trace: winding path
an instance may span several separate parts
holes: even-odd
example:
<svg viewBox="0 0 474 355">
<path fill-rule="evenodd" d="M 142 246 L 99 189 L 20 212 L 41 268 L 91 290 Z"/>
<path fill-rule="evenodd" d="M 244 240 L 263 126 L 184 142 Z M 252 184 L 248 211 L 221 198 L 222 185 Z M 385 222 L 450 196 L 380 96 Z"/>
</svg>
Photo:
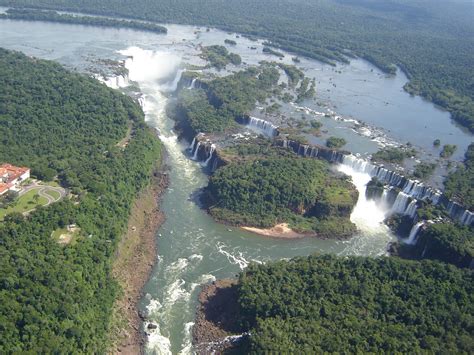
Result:
<svg viewBox="0 0 474 355">
<path fill-rule="evenodd" d="M 59 187 L 55 187 L 46 185 L 42 185 L 35 181 L 31 184 L 24 188 L 18 195 L 21 196 L 32 190 L 38 190 L 38 195 L 45 198 L 47 201 L 47 203 L 41 206 L 45 207 L 53 203 L 57 202 L 67 196 L 67 192 L 65 188 Z M 52 191 L 59 193 L 59 197 L 57 198 L 47 193 Z M 27 215 L 36 209 L 36 207 L 28 211 L 24 212 L 23 211 L 23 215 Z"/>
</svg>

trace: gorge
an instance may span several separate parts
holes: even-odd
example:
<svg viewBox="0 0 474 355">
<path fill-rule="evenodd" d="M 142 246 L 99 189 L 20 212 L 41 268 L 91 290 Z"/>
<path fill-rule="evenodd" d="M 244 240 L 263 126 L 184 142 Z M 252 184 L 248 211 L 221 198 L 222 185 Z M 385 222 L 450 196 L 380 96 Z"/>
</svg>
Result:
<svg viewBox="0 0 474 355">
<path fill-rule="evenodd" d="M 444 207 L 453 219 L 469 226 L 474 222 L 472 213 L 444 196 L 438 189 L 408 178 L 401 172 L 368 162 L 368 156 L 383 145 L 393 141 L 412 141 L 420 149 L 422 159 L 432 159 L 437 152 L 432 146 L 432 136 L 441 137 L 444 142 L 459 145 L 453 159 L 459 160 L 473 136 L 446 120 L 447 113 L 418 98 L 412 98 L 400 91 L 406 80 L 404 73 L 389 78 L 363 60 L 355 59 L 352 64 L 341 64 L 335 67 L 343 73 L 336 73 L 333 67 L 301 57 L 305 74 L 317 79 L 317 99 L 282 107 L 283 115 L 267 114 L 258 108 L 246 116 L 233 132 L 220 138 L 211 134 L 199 134 L 186 141 L 180 138 L 167 107 L 176 102 L 175 90 L 205 90 L 205 81 L 185 75 L 197 67 L 202 68 L 205 64 L 200 55 L 199 46 L 224 43 L 225 38 L 234 38 L 237 44 L 228 49 L 242 56 L 242 69 L 270 58 L 262 51 L 263 43 L 212 29 L 208 31 L 191 26 L 167 25 L 168 33 L 163 35 L 113 29 L 102 29 L 61 24 L 33 23 L 5 20 L 0 23 L 0 30 L 5 34 L 0 40 L 1 47 L 24 51 L 29 55 L 56 60 L 70 68 L 96 76 L 91 58 L 108 58 L 121 61 L 129 75 L 117 76 L 110 73 L 102 77 L 106 84 L 135 98 L 142 106 L 147 124 L 155 129 L 168 154 L 167 163 L 170 167 L 170 186 L 164 195 L 161 208 L 167 219 L 157 233 L 157 261 L 139 306 L 147 318 L 142 328 L 147 332 L 146 352 L 163 354 L 192 352 L 191 333 L 200 285 L 219 279 L 234 276 L 251 263 L 260 264 L 314 253 L 339 255 L 378 256 L 387 254 L 387 244 L 397 238 L 383 222 L 390 214 L 399 213 L 415 218 L 418 201 L 429 200 Z M 315 238 L 288 240 L 264 238 L 237 228 L 216 223 L 198 204 L 199 194 L 208 182 L 208 175 L 227 163 L 220 150 L 230 141 L 244 142 L 259 134 L 273 140 L 274 145 L 308 158 L 320 158 L 332 163 L 335 169 L 350 176 L 360 195 L 349 219 L 358 227 L 357 233 L 349 240 L 322 240 Z M 301 116 L 303 112 L 307 121 L 322 122 L 327 133 L 345 137 L 349 144 L 344 148 L 351 152 L 332 150 L 322 146 L 320 137 L 311 137 L 308 142 L 298 142 L 280 132 L 289 117 Z M 431 138 L 417 140 L 418 130 L 398 124 L 392 137 L 389 132 L 401 111 L 419 115 L 416 125 L 427 126 L 422 134 Z M 425 222 L 413 218 L 411 232 L 405 236 L 407 244 L 414 244 Z M 367 197 L 366 186 L 374 176 L 383 186 L 382 194 Z M 213 75 L 224 76 L 240 68 L 236 67 L 218 72 L 210 69 Z M 361 126 L 369 131 L 377 126 L 382 134 L 362 134 Z M 439 129 L 427 127 L 431 119 L 441 122 Z M 291 63 L 291 54 L 284 52 L 283 62 Z M 349 120 L 365 121 L 373 125 L 362 126 Z M 364 104 L 358 102 L 360 96 L 370 97 Z M 389 117 L 386 131 L 381 117 Z M 371 85 L 358 85 L 361 78 Z"/>
</svg>

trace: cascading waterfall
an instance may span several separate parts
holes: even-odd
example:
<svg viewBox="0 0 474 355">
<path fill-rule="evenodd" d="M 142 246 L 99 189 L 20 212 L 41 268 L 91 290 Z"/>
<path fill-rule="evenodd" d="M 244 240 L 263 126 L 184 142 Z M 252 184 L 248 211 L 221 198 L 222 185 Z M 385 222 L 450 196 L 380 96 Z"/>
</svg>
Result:
<svg viewBox="0 0 474 355">
<path fill-rule="evenodd" d="M 417 223 L 412 227 L 408 238 L 406 239 L 405 244 L 413 245 L 416 244 L 416 238 L 420 229 L 423 224 L 424 226 L 424 221 L 422 221 Z"/>
<path fill-rule="evenodd" d="M 250 118 L 249 122 L 247 126 L 252 129 L 255 130 L 260 133 L 261 132 L 270 137 L 275 137 L 278 133 L 277 126 L 273 124 L 272 123 L 262 119 L 254 117 L 250 117 Z"/>
<path fill-rule="evenodd" d="M 201 147 L 201 143 L 199 140 L 196 145 L 192 159 L 194 160 L 198 160 L 198 156 L 200 145 Z"/>
<path fill-rule="evenodd" d="M 194 146 L 196 142 L 196 137 L 194 137 L 192 142 L 188 148 L 188 150 L 192 153 L 194 149 Z"/>
<path fill-rule="evenodd" d="M 211 144 L 211 145 L 208 157 L 204 163 L 204 166 L 206 166 L 206 168 L 213 157 L 214 153 L 216 149 L 216 148 L 215 144 Z"/>
<path fill-rule="evenodd" d="M 195 85 L 197 78 L 193 78 L 190 85 L 188 89 L 194 89 L 195 87 Z"/>
<path fill-rule="evenodd" d="M 467 210 L 466 209 L 461 217 L 461 223 L 464 225 L 471 225 L 473 222 L 474 224 L 474 213 Z"/>
<path fill-rule="evenodd" d="M 401 190 L 395 199 L 391 209 L 390 213 L 397 213 L 414 217 L 417 207 L 417 200 L 429 200 L 434 204 L 442 204 L 447 210 L 452 219 L 456 220 L 465 225 L 470 225 L 474 223 L 474 213 L 467 210 L 456 203 L 451 201 L 440 192 L 418 181 L 409 179 L 398 173 L 373 164 L 363 159 L 358 158 L 353 155 L 344 155 L 342 164 L 350 167 L 354 170 L 375 177 L 381 182 L 389 186 L 388 189 L 397 188 Z M 388 197 L 386 193 L 382 197 L 382 202 L 386 202 Z M 410 202 L 408 198 L 413 198 Z"/>
<path fill-rule="evenodd" d="M 409 199 L 410 199 L 409 195 L 406 194 L 402 192 L 399 192 L 397 196 L 393 205 L 390 211 L 391 214 L 406 214 L 407 209 L 409 204 Z"/>
<path fill-rule="evenodd" d="M 338 170 L 352 177 L 352 180 L 359 193 L 359 197 L 356 205 L 351 215 L 351 221 L 357 225 L 357 227 L 369 235 L 373 235 L 380 231 L 380 229 L 387 228 L 383 223 L 385 219 L 385 212 L 375 201 L 366 199 L 366 188 L 367 184 L 371 179 L 370 175 L 364 172 L 358 171 L 347 165 L 339 164 L 338 166 Z"/>
<path fill-rule="evenodd" d="M 416 214 L 417 206 L 417 201 L 416 199 L 412 199 L 412 200 L 408 206 L 405 210 L 404 213 L 412 218 L 414 218 L 415 214 Z"/>
</svg>

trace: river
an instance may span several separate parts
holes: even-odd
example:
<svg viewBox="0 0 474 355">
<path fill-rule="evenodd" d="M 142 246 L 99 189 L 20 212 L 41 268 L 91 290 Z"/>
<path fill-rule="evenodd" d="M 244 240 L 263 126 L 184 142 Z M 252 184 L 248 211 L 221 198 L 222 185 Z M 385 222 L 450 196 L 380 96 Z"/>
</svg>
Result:
<svg viewBox="0 0 474 355">
<path fill-rule="evenodd" d="M 250 262 L 260 262 L 316 253 L 331 253 L 339 255 L 362 255 L 375 256 L 385 254 L 387 243 L 395 238 L 381 221 L 384 213 L 361 196 L 351 217 L 361 231 L 349 241 L 337 241 L 312 239 L 284 240 L 269 239 L 217 224 L 195 203 L 197 193 L 208 182 L 200 164 L 191 160 L 187 152 L 188 142 L 180 142 L 173 129 L 173 123 L 166 113 L 166 105 L 183 69 L 189 64 L 203 64 L 196 45 L 223 44 L 224 38 L 233 38 L 239 43 L 230 50 L 240 54 L 246 64 L 255 64 L 268 57 L 261 53 L 262 44 L 212 29 L 208 32 L 189 26 L 167 25 L 169 32 L 166 36 L 129 30 L 97 28 L 71 25 L 0 20 L 0 47 L 21 51 L 41 58 L 55 60 L 75 70 L 87 72 L 97 59 L 125 59 L 131 80 L 138 84 L 148 125 L 156 128 L 168 152 L 170 171 L 170 186 L 164 195 L 162 205 L 167 220 L 157 233 L 158 257 L 152 275 L 144 290 L 145 294 L 140 306 L 159 327 L 151 332 L 145 349 L 149 354 L 191 353 L 191 330 L 200 284 L 219 278 L 234 276 Z M 460 159 L 472 137 L 451 122 L 447 113 L 418 98 L 412 98 L 401 90 L 406 79 L 403 75 L 387 77 L 369 64 L 360 60 L 337 67 L 338 73 L 332 67 L 303 58 L 301 63 L 307 75 L 316 76 L 320 88 L 318 100 L 324 100 L 324 106 L 381 128 L 395 140 L 417 142 L 422 149 L 430 153 L 432 140 L 439 138 L 445 143 L 456 143 L 459 148 L 455 159 Z M 377 142 L 351 131 L 339 121 L 328 119 L 324 122 L 329 129 L 347 133 L 348 147 L 360 154 L 377 149 Z M 363 195 L 368 176 L 339 168 L 352 176 L 356 186 Z M 407 127 L 415 119 L 423 130 Z M 291 56 L 287 55 L 283 61 L 291 63 Z M 306 102 L 307 106 L 313 105 L 316 110 L 319 105 Z"/>
</svg>

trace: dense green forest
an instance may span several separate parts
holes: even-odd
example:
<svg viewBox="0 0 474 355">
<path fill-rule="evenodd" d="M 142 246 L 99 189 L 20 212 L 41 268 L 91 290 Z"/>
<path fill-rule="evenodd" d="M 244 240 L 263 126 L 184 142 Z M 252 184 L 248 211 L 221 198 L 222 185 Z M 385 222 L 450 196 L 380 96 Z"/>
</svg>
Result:
<svg viewBox="0 0 474 355">
<path fill-rule="evenodd" d="M 223 46 L 217 45 L 213 45 L 202 48 L 202 53 L 201 57 L 209 62 L 209 66 L 214 67 L 219 70 L 224 69 L 228 64 L 239 65 L 241 64 L 241 57 L 237 54 L 233 53 L 229 53 L 227 49 Z"/>
<path fill-rule="evenodd" d="M 233 127 L 236 120 L 240 120 L 255 107 L 256 102 L 263 102 L 274 93 L 280 76 L 278 71 L 273 65 L 265 64 L 258 67 L 252 67 L 224 77 L 216 78 L 206 84 L 206 90 L 201 89 L 195 90 L 182 90 L 178 98 L 177 113 L 181 121 L 177 123 L 183 131 L 189 132 L 193 136 L 200 132 L 221 132 Z"/>
<path fill-rule="evenodd" d="M 7 19 L 33 21 L 45 21 L 72 24 L 77 24 L 91 26 L 126 28 L 158 33 L 167 33 L 167 29 L 165 27 L 152 23 L 148 23 L 136 21 L 101 18 L 88 16 L 76 16 L 65 14 L 60 14 L 54 11 L 47 11 L 24 9 L 10 9 L 4 14 L 0 14 L 0 19 Z"/>
<path fill-rule="evenodd" d="M 0 353 L 104 353 L 107 346 L 106 338 L 112 305 L 119 290 L 110 273 L 110 266 L 119 238 L 125 229 L 131 205 L 139 190 L 147 184 L 155 162 L 160 158 L 160 146 L 153 132 L 145 125 L 142 111 L 131 99 L 88 77 L 68 72 L 57 64 L 27 57 L 21 54 L 0 49 L 0 160 L 33 167 L 35 176 L 58 176 L 61 183 L 76 194 L 71 198 L 38 210 L 27 217 L 17 214 L 8 215 L 0 226 L 0 341 Z M 82 231 L 71 245 L 60 245 L 51 235 L 53 231 L 74 222 Z M 125 149 L 116 145 L 126 135 L 128 126 L 132 128 L 132 136 Z"/>
<path fill-rule="evenodd" d="M 416 155 L 416 151 L 413 149 L 398 148 L 390 147 L 386 147 L 388 148 L 383 148 L 378 151 L 372 155 L 372 160 L 375 161 L 384 162 L 397 163 L 401 164 L 405 158 L 408 158 Z"/>
<path fill-rule="evenodd" d="M 474 211 L 474 143 L 471 143 L 469 146 L 465 156 L 464 164 L 458 168 L 455 172 L 451 173 L 445 181 L 445 193 L 450 197 L 460 202 L 465 206 L 472 211 Z"/>
<path fill-rule="evenodd" d="M 418 259 L 428 259 L 439 260 L 444 262 L 453 264 L 459 267 L 469 267 L 474 258 L 474 230 L 472 227 L 456 225 L 451 223 L 428 224 L 426 228 L 422 228 L 417 236 L 417 241 L 415 245 L 407 245 L 401 244 L 397 246 L 396 253 L 402 256 Z"/>
<path fill-rule="evenodd" d="M 286 222 L 294 229 L 301 232 L 314 232 L 321 237 L 334 238 L 351 236 L 356 227 L 349 221 L 349 216 L 357 200 L 357 192 L 346 177 L 337 177 L 331 172 L 329 164 L 324 161 L 306 158 L 290 157 L 274 157 L 264 158 L 260 155 L 259 159 L 236 162 L 219 169 L 211 176 L 206 192 L 206 198 L 210 212 L 215 218 L 232 224 L 239 225 L 262 227 L 272 227 L 276 224 Z"/>
<path fill-rule="evenodd" d="M 473 349 L 474 280 L 472 271 L 457 268 L 451 265 L 432 261 L 415 262 L 394 258 L 337 257 L 328 255 L 296 258 L 292 260 L 260 265 L 251 265 L 241 273 L 239 280 L 239 301 L 242 327 L 250 330 L 249 353 L 293 353 L 297 354 L 320 353 L 471 353 Z"/>
<path fill-rule="evenodd" d="M 329 63 L 344 62 L 355 55 L 365 58 L 387 72 L 395 73 L 397 64 L 411 78 L 406 88 L 409 92 L 420 95 L 450 110 L 455 120 L 474 131 L 474 34 L 472 18 L 472 2 L 466 1 L 388 0 L 384 1 L 366 0 L 324 0 L 311 2 L 304 0 L 262 0 L 258 1 L 242 0 L 235 1 L 213 0 L 177 0 L 172 2 L 163 0 L 150 1 L 92 0 L 0 0 L 0 5 L 38 7 L 52 9 L 62 9 L 164 22 L 213 26 L 229 31 L 236 31 L 247 35 L 264 37 L 275 46 Z"/>
</svg>

